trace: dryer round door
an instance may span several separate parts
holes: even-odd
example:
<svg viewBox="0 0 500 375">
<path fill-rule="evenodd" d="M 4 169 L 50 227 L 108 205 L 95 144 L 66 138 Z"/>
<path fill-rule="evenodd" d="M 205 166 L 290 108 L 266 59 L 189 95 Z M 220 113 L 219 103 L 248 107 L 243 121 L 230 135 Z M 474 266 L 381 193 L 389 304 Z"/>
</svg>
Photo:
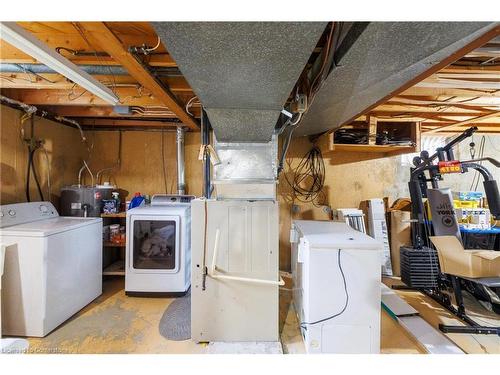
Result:
<svg viewBox="0 0 500 375">
<path fill-rule="evenodd" d="M 129 227 L 127 243 L 128 243 L 127 254 L 129 267 L 133 273 L 177 273 L 180 267 L 180 216 L 138 215 L 131 215 L 128 223 Z"/>
</svg>

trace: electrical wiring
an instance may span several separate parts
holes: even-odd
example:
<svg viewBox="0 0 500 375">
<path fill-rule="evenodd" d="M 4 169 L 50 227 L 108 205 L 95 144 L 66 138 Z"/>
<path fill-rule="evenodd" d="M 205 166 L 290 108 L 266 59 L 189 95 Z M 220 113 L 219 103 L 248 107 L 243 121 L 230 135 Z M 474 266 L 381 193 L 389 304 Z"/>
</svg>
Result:
<svg viewBox="0 0 500 375">
<path fill-rule="evenodd" d="M 126 102 L 131 99 L 139 99 L 145 96 L 149 97 L 153 97 L 151 93 L 143 93 L 144 86 L 143 88 L 143 86 L 139 84 L 140 85 L 135 85 L 135 87 L 137 91 L 137 95 L 129 95 L 122 98 L 119 98 L 119 102 L 120 104 L 124 104 Z M 141 108 L 143 108 L 139 106 L 135 106 L 133 107 Z M 116 84 L 114 84 L 115 89 L 116 88 Z"/>
<path fill-rule="evenodd" d="M 28 75 L 28 77 L 34 76 L 35 77 L 35 81 L 34 81 L 30 79 L 29 81 L 32 83 L 36 83 L 36 78 L 38 78 L 46 81 L 52 84 L 55 84 L 56 82 L 50 80 L 43 76 L 32 71 L 21 64 L 13 64 L 16 66 L 22 70 L 23 70 L 24 73 Z"/>
<path fill-rule="evenodd" d="M 85 33 L 77 22 L 72 22 L 73 26 L 84 40 L 88 46 L 92 51 L 97 60 L 100 61 L 101 65 L 103 65 L 107 66 L 110 74 L 113 80 L 113 84 L 111 87 L 111 89 L 115 95 L 115 96 L 119 97 L 116 92 L 116 78 L 112 70 L 109 65 L 102 59 L 102 55 L 101 57 L 98 52 L 92 45 L 86 36 Z"/>
<path fill-rule="evenodd" d="M 34 139 L 34 121 L 33 112 L 26 112 L 21 118 L 21 128 L 20 133 L 21 137 L 21 141 L 27 145 L 28 153 L 27 173 L 26 178 L 26 198 L 29 203 L 31 201 L 30 190 L 30 185 L 31 173 L 33 173 L 34 178 L 37 188 L 40 197 L 43 202 L 44 198 L 43 194 L 36 170 L 34 160 L 35 152 L 43 145 L 43 141 Z M 26 139 L 24 137 L 24 124 L 27 119 L 31 119 L 31 131 L 30 138 Z"/>
<path fill-rule="evenodd" d="M 154 51 L 160 46 L 161 40 L 159 36 L 158 35 L 158 40 L 156 46 L 151 48 L 144 48 L 144 51 L 149 52 L 147 53 Z"/>
<path fill-rule="evenodd" d="M 73 101 L 76 100 L 81 97 L 86 93 L 87 93 L 87 90 L 83 89 L 82 88 L 82 92 L 78 95 L 75 96 L 75 92 L 74 90 L 77 84 L 75 83 L 74 83 L 71 88 L 70 91 L 67 96 L 69 101 Z"/>
<path fill-rule="evenodd" d="M 144 116 L 171 116 L 175 115 L 173 112 L 168 109 L 168 107 L 162 106 L 149 106 L 145 107 L 139 106 L 132 106 L 131 105 L 130 110 L 134 113 L 140 114 Z"/>
<path fill-rule="evenodd" d="M 279 136 L 286 130 L 288 129 L 288 133 L 283 144 L 282 149 L 281 155 L 278 164 L 277 173 L 280 174 L 283 169 L 284 162 L 291 140 L 293 133 L 295 129 L 299 124 L 302 117 L 302 113 L 298 113 L 297 118 L 293 121 L 293 116 L 286 121 L 284 125 L 275 133 Z"/>
<path fill-rule="evenodd" d="M 308 97 L 312 99 L 314 95 L 318 90 L 321 83 L 317 83 L 320 78 L 322 77 L 329 57 L 331 48 L 332 48 L 333 34 L 335 27 L 333 23 L 327 38 L 326 44 L 326 48 L 320 70 L 318 74 L 315 77 L 310 85 L 310 89 L 308 95 Z"/>
<path fill-rule="evenodd" d="M 51 173 L 50 162 L 47 150 L 45 147 L 42 147 L 45 157 L 47 169 L 47 185 L 48 199 L 50 202 L 51 198 L 51 182 L 50 177 Z"/>
<path fill-rule="evenodd" d="M 480 173 L 476 170 L 474 173 L 473 179 L 469 190 L 474 191 L 476 191 L 479 185 L 479 183 L 481 179 Z M 486 139 L 484 135 L 481 138 L 479 146 L 478 155 L 478 159 L 484 158 L 485 142 Z M 473 160 L 475 157 L 475 148 L 471 147 L 471 156 Z M 482 165 L 482 161 L 480 161 L 479 164 Z"/>
<path fill-rule="evenodd" d="M 30 178 L 31 166 L 31 162 L 33 155 L 31 151 L 29 151 L 28 156 L 27 171 L 26 180 L 25 191 L 27 202 L 31 202 L 30 189 Z"/>
<path fill-rule="evenodd" d="M 333 66 L 336 66 L 335 62 L 335 58 L 334 54 L 337 48 L 338 38 L 333 39 L 335 28 L 335 23 L 332 23 L 330 31 L 327 38 L 326 44 L 326 48 L 323 61 L 319 72 L 308 86 L 309 88 L 308 92 L 307 97 L 308 104 L 307 109 L 311 106 L 315 98 L 316 94 L 324 82 L 324 75 L 325 69 L 331 53 L 332 53 L 331 59 L 333 63 Z M 340 26 L 342 25 L 340 22 Z M 330 68 L 328 72 L 331 70 Z"/>
<path fill-rule="evenodd" d="M 349 302 L 349 296 L 346 279 L 344 272 L 342 267 L 341 258 L 342 249 L 338 249 L 338 260 L 337 264 L 342 277 L 345 295 L 345 301 L 344 305 L 340 311 L 332 315 L 322 319 L 311 322 L 301 322 L 299 326 L 307 331 L 307 326 L 318 324 L 335 318 L 343 314 L 346 310 L 348 306 Z"/>
<path fill-rule="evenodd" d="M 303 157 L 297 166 L 291 170 L 291 182 L 285 173 L 284 178 L 292 190 L 293 199 L 302 202 L 311 202 L 316 205 L 315 200 L 316 202 L 323 192 L 325 177 L 325 166 L 321 151 L 318 146 L 313 146 Z"/>
<path fill-rule="evenodd" d="M 194 100 L 198 98 L 197 96 L 193 96 L 186 104 L 185 109 L 188 114 L 192 116 L 194 116 L 193 113 L 190 112 L 189 109 L 194 103 Z"/>
<path fill-rule="evenodd" d="M 37 149 L 33 150 L 33 156 L 31 159 L 31 163 L 32 163 L 31 167 L 32 167 L 33 174 L 37 188 L 39 195 L 42 201 L 45 201 L 44 196 L 42 191 L 41 186 L 36 168 L 35 163 L 35 153 Z"/>
<path fill-rule="evenodd" d="M 28 164 L 27 168 L 26 187 L 26 197 L 28 202 L 31 202 L 30 189 L 30 183 L 31 171 L 33 174 L 34 178 L 41 201 L 44 201 L 44 197 L 38 177 L 34 161 L 34 156 L 37 148 L 32 147 L 29 143 L 28 148 Z"/>
</svg>

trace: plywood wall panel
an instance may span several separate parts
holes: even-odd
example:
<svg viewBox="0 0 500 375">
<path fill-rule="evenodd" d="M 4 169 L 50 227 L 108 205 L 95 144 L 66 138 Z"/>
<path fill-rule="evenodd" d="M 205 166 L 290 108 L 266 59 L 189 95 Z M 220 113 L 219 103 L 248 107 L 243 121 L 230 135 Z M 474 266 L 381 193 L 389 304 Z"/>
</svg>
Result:
<svg viewBox="0 0 500 375">
<path fill-rule="evenodd" d="M 43 118 L 35 117 L 34 134 L 37 139 L 43 139 L 48 153 L 51 176 L 52 193 L 51 200 L 57 207 L 60 193 L 60 188 L 64 185 L 75 183 L 82 158 L 85 154 L 85 148 L 77 129 L 71 128 Z M 5 106 L 0 106 L 0 204 L 8 204 L 26 201 L 25 188 L 28 154 L 27 145 L 21 140 L 20 133 L 22 112 Z M 43 152 L 39 150 L 35 155 L 35 162 L 45 199 L 48 200 L 47 185 L 47 166 Z M 30 190 L 32 200 L 40 200 L 33 177 Z M 30 134 L 29 121 L 25 123 L 26 136 Z"/>
<path fill-rule="evenodd" d="M 124 131 L 122 135 L 122 149 L 121 166 L 110 173 L 102 173 L 101 182 L 108 180 L 123 190 L 128 191 L 128 199 L 136 192 L 149 195 L 161 193 L 175 194 L 177 190 L 176 133 L 169 131 Z M 109 168 L 115 166 L 117 162 L 119 133 L 108 131 L 94 131 L 89 133 L 89 138 L 94 141 L 94 145 L 91 169 L 96 172 L 104 168 Z M 186 133 L 185 142 L 185 161 L 186 165 L 185 176 L 188 194 L 200 195 L 202 190 L 202 163 L 198 159 L 200 133 Z M 162 136 L 164 143 L 165 178 L 163 170 L 162 157 Z"/>
</svg>

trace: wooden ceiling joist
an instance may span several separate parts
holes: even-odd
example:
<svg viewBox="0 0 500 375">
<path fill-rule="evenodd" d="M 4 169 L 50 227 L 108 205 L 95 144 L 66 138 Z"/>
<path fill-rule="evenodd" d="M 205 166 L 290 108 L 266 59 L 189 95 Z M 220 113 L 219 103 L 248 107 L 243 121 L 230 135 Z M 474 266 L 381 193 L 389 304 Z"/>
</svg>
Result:
<svg viewBox="0 0 500 375">
<path fill-rule="evenodd" d="M 55 73 L 39 73 L 35 74 L 25 73 L 8 73 L 0 71 L 0 88 L 9 88 L 28 89 L 32 88 L 41 89 L 71 89 L 75 84 L 59 74 Z M 130 76 L 112 75 L 93 75 L 93 77 L 109 87 L 118 86 L 130 85 L 130 87 L 139 86 L 136 80 Z M 184 77 L 168 77 L 161 80 L 168 85 L 172 92 L 184 92 L 193 95 L 192 90 Z"/>
<path fill-rule="evenodd" d="M 88 53 L 84 55 L 73 55 L 67 50 L 61 50 L 61 53 L 75 64 L 102 65 L 119 65 L 111 57 L 101 56 L 96 57 L 92 52 L 104 52 L 96 45 L 89 45 L 88 41 L 82 36 L 77 24 L 70 22 L 19 22 L 20 25 L 50 47 L 54 49 L 61 47 L 76 51 L 84 51 Z M 153 28 L 149 22 L 110 22 L 106 24 L 120 39 L 123 44 L 127 46 L 136 46 L 145 44 L 151 46 L 157 45 L 157 36 Z M 5 63 L 35 63 L 36 61 L 30 56 L 17 49 L 4 41 L 0 40 L 0 60 Z M 152 54 L 148 56 L 149 65 L 159 67 L 175 67 L 176 63 L 163 47 L 161 47 Z"/>
<path fill-rule="evenodd" d="M 458 128 L 464 126 L 464 125 L 475 124 L 480 121 L 500 116 L 500 112 L 496 111 L 488 114 L 476 117 L 449 125 L 443 126 L 428 131 L 425 133 L 433 133 L 438 132 L 445 131 L 449 129 Z"/>
<path fill-rule="evenodd" d="M 30 56 L 18 50 L 3 40 L 0 40 L 0 61 L 4 63 L 29 64 L 39 63 L 38 61 Z M 71 55 L 65 54 L 64 56 L 77 65 L 121 65 L 110 57 L 102 56 L 97 57 L 93 55 Z M 150 66 L 157 67 L 176 67 L 176 64 L 170 55 L 166 54 L 159 55 L 152 55 L 148 57 L 148 62 Z M 72 49 L 78 49 L 73 47 L 73 41 L 66 40 L 62 46 L 72 46 Z M 51 44 L 57 44 L 57 42 L 51 42 Z M 88 49 L 84 45 L 82 49 Z M 144 42 L 140 42 L 139 45 Z"/>
<path fill-rule="evenodd" d="M 491 90 L 475 89 L 449 88 L 440 88 L 418 87 L 414 86 L 405 90 L 398 95 L 413 96 L 421 96 L 444 97 L 448 97 L 452 96 L 458 98 L 485 97 L 500 97 L 500 90 L 495 91 Z"/>
<path fill-rule="evenodd" d="M 116 61 L 126 69 L 132 77 L 145 88 L 152 93 L 154 97 L 176 114 L 183 124 L 189 128 L 194 130 L 199 128 L 197 121 L 185 111 L 184 106 L 179 103 L 174 95 L 163 87 L 153 75 L 148 71 L 144 67 L 128 50 L 109 28 L 104 22 L 84 22 L 79 24 L 88 37 L 93 40 Z"/>
<path fill-rule="evenodd" d="M 135 128 L 168 127 L 176 127 L 183 124 L 168 119 L 164 120 L 151 120 L 129 119 L 106 119 L 98 118 L 96 119 L 77 119 L 78 123 L 83 127 L 90 128 L 113 127 L 131 127 Z"/>
<path fill-rule="evenodd" d="M 96 118 L 100 117 L 105 118 L 109 118 L 124 117 L 123 113 L 118 113 L 110 106 L 98 106 L 86 105 L 80 106 L 76 105 L 72 106 L 60 105 L 52 105 L 50 106 L 39 106 L 40 108 L 62 116 L 72 118 L 76 117 L 83 118 Z M 138 112 L 140 111 L 131 111 L 132 113 L 126 117 L 147 118 L 154 117 L 152 114 L 149 116 Z M 195 107 L 190 109 L 195 116 L 200 116 L 200 107 Z M 156 117 L 161 118 L 176 118 L 175 114 L 166 114 L 166 113 Z M 145 107 L 146 111 L 149 107 Z"/>
<path fill-rule="evenodd" d="M 1 89 L 2 94 L 8 97 L 27 104 L 38 105 L 63 105 L 72 106 L 76 105 L 109 106 L 109 103 L 94 95 L 80 88 L 76 87 L 73 91 L 65 89 L 52 89 L 48 90 L 30 89 Z M 138 106 L 154 106 L 165 105 L 155 97 L 148 90 L 143 90 L 142 93 L 135 88 L 115 88 L 114 90 L 120 99 L 119 105 Z"/>
</svg>

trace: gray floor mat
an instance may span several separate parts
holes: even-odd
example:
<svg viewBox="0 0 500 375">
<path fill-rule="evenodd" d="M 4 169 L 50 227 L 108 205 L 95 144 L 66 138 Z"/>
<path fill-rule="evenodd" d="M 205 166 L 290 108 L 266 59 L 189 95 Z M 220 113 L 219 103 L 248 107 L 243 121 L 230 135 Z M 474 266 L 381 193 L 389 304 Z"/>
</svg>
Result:
<svg viewBox="0 0 500 375">
<path fill-rule="evenodd" d="M 176 299 L 167 307 L 159 323 L 159 331 L 161 335 L 169 340 L 178 341 L 183 341 L 191 338 L 191 300 L 190 291 L 184 296 Z"/>
</svg>

